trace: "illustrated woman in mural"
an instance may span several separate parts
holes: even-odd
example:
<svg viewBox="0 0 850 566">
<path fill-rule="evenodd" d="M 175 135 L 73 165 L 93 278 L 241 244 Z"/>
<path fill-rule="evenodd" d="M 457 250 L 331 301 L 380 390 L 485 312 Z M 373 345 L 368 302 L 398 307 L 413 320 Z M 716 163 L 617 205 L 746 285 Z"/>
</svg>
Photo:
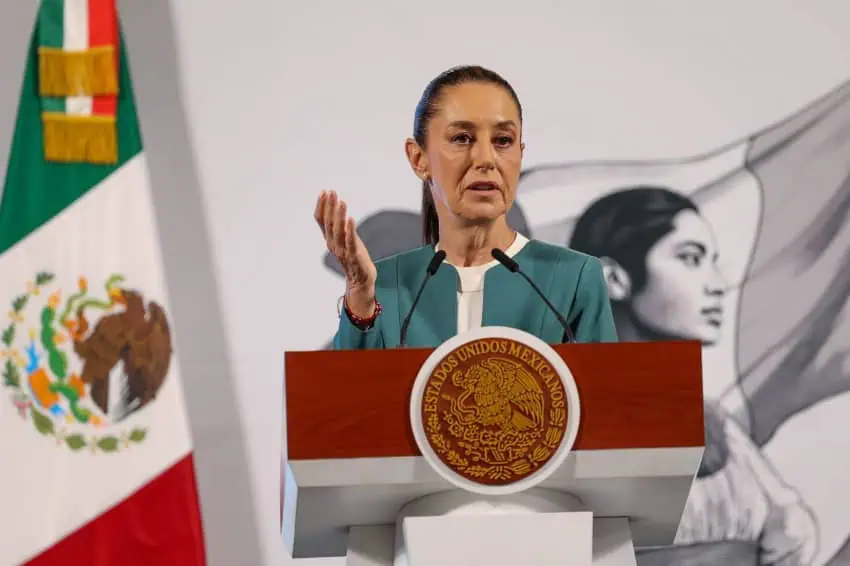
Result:
<svg viewBox="0 0 850 566">
<path fill-rule="evenodd" d="M 552 344 L 570 338 L 583 342 L 616 341 L 616 334 L 600 262 L 595 258 L 561 247 L 526 238 L 509 225 L 507 218 L 515 198 L 524 152 L 521 104 L 512 87 L 498 74 L 480 67 L 458 67 L 441 74 L 427 86 L 415 111 L 413 135 L 404 145 L 410 166 L 422 184 L 423 246 L 374 262 L 342 200 L 333 191 L 320 194 L 314 213 L 330 252 L 339 261 L 347 283 L 338 330 L 332 344 L 338 349 L 386 348 L 401 345 L 400 319 L 405 315 L 436 252 L 444 252 L 445 264 L 435 271 L 423 293 L 408 330 L 406 346 L 435 347 L 456 334 L 487 324 L 522 329 Z M 499 265 L 491 253 L 495 247 L 514 259 L 566 316 L 572 328 L 567 333 L 523 279 Z M 512 297 L 507 309 L 503 297 Z"/>
<path fill-rule="evenodd" d="M 609 194 L 594 202 L 578 219 L 569 246 L 600 258 L 612 303 L 617 331 L 623 341 L 694 339 L 711 346 L 719 339 L 723 313 L 722 301 L 726 284 L 717 266 L 718 252 L 712 229 L 695 204 L 686 197 L 661 187 L 634 187 Z M 706 451 L 690 495 L 677 536 L 677 547 L 641 550 L 638 562 L 644 566 L 722 564 L 809 564 L 817 551 L 817 529 L 812 515 L 793 489 L 784 484 L 743 430 L 714 403 L 706 403 Z"/>
</svg>

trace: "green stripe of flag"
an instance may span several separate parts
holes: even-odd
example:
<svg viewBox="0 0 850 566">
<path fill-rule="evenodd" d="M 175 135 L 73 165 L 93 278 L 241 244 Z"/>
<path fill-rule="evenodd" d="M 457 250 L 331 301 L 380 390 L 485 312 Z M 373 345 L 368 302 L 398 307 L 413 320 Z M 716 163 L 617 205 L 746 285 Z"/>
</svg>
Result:
<svg viewBox="0 0 850 566">
<path fill-rule="evenodd" d="M 142 146 L 128 64 L 124 51 L 124 37 L 119 32 L 119 89 L 117 114 L 118 162 L 114 165 L 97 165 L 86 163 L 64 163 L 46 162 L 44 158 L 43 135 L 41 120 L 41 104 L 38 94 L 38 62 L 37 53 L 39 33 L 38 26 L 32 37 L 19 104 L 15 128 L 3 190 L 0 199 L 0 255 L 64 210 L 132 158 L 141 152 Z"/>
<path fill-rule="evenodd" d="M 64 44 L 64 0 L 42 0 L 39 8 L 38 15 L 37 33 L 40 45 L 45 47 L 62 48 Z"/>
<path fill-rule="evenodd" d="M 38 12 L 37 32 L 39 45 L 45 47 L 60 48 L 64 47 L 64 0 L 42 0 Z M 42 110 L 50 112 L 59 112 L 64 113 L 66 109 L 65 99 L 56 97 L 43 97 L 42 102 Z"/>
</svg>

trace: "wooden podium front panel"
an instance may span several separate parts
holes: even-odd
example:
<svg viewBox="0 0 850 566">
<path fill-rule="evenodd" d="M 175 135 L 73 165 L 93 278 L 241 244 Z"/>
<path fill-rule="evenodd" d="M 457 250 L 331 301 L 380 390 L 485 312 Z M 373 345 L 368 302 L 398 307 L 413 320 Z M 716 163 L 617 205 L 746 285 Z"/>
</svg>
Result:
<svg viewBox="0 0 850 566">
<path fill-rule="evenodd" d="M 433 350 L 429 349 L 391 349 L 387 350 L 287 352 L 285 358 L 287 443 L 289 460 L 421 456 L 410 430 L 409 412 L 410 392 L 419 369 Z M 580 398 L 581 422 L 574 450 L 598 450 L 703 446 L 704 441 L 702 393 L 701 344 L 690 342 L 669 342 L 575 344 L 554 346 L 574 375 Z"/>
</svg>

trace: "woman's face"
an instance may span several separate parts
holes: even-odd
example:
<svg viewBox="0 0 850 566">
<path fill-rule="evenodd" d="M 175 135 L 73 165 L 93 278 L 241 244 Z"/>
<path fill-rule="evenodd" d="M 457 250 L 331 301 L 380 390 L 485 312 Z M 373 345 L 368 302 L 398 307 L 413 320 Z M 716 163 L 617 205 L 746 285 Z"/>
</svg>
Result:
<svg viewBox="0 0 850 566">
<path fill-rule="evenodd" d="M 723 302 L 725 283 L 717 265 L 717 248 L 712 231 L 703 217 L 693 210 L 684 210 L 674 218 L 674 229 L 658 241 L 646 257 L 647 281 L 643 289 L 632 297 L 631 308 L 639 323 L 656 333 L 667 338 L 700 340 L 705 344 L 712 344 L 719 340 L 723 318 Z"/>
<path fill-rule="evenodd" d="M 425 156 L 433 194 L 441 220 L 454 220 L 466 225 L 488 222 L 506 214 L 514 200 L 520 173 L 523 148 L 521 141 L 521 125 L 518 107 L 508 92 L 500 86 L 487 83 L 470 82 L 444 89 L 439 102 L 439 110 L 429 123 Z"/>
</svg>

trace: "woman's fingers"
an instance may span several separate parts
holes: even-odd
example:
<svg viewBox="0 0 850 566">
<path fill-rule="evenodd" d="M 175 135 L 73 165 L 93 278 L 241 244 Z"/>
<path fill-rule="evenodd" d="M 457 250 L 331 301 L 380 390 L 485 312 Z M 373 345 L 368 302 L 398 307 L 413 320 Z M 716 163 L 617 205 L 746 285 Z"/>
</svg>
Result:
<svg viewBox="0 0 850 566">
<path fill-rule="evenodd" d="M 345 243 L 344 241 L 346 255 L 351 258 L 356 258 L 357 254 L 357 248 L 356 239 L 357 237 L 355 224 L 353 218 L 348 217 L 345 226 Z"/>
<path fill-rule="evenodd" d="M 334 235 L 334 242 L 341 253 L 345 253 L 346 245 L 345 246 L 346 234 L 346 217 L 347 205 L 342 201 L 338 201 L 335 208 L 333 223 L 335 232 Z"/>
<path fill-rule="evenodd" d="M 322 230 L 328 249 L 340 262 L 348 276 L 358 279 L 365 278 L 369 267 L 360 264 L 361 259 L 358 255 L 358 237 L 354 220 L 347 215 L 347 206 L 345 202 L 339 199 L 334 191 L 323 191 L 318 199 L 314 213 L 314 217 Z"/>
<path fill-rule="evenodd" d="M 332 190 L 328 196 L 323 212 L 323 221 L 325 232 L 325 236 L 328 244 L 333 245 L 334 239 L 334 232 L 335 228 L 333 224 L 334 212 L 336 204 L 336 195 Z"/>
<path fill-rule="evenodd" d="M 325 234 L 324 217 L 324 210 L 326 203 L 327 199 L 327 195 L 326 191 L 322 191 L 317 199 L 316 204 L 314 211 L 314 218 L 317 223 L 322 231 L 323 235 Z"/>
</svg>

